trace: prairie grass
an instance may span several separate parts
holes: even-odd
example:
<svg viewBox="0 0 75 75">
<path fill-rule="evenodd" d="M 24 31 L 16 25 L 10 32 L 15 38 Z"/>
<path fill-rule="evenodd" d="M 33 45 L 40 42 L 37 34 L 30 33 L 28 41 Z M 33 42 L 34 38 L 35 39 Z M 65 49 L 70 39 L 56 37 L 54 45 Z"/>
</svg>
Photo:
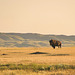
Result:
<svg viewBox="0 0 75 75">
<path fill-rule="evenodd" d="M 28 70 L 30 71 L 22 70 L 2 70 L 0 71 L 0 75 L 75 75 L 75 70 L 70 70 L 72 69 L 68 70 L 64 70 L 52 71 L 40 71 L 36 72 L 32 71 Z"/>
<path fill-rule="evenodd" d="M 44 47 L 32 47 L 18 48 L 14 47 L 16 48 L 1 48 L 0 46 L 0 75 L 75 75 L 75 47 L 67 47 L 52 49 L 54 48 Z"/>
<path fill-rule="evenodd" d="M 6 64 L 4 65 L 0 65 L 0 74 L 3 75 L 74 75 L 75 73 L 75 66 L 73 65 L 65 65 L 61 64 L 57 65 L 46 65 L 32 64 L 27 65 L 19 64 Z"/>
<path fill-rule="evenodd" d="M 32 63 L 43 64 L 68 64 L 75 65 L 75 47 L 68 47 L 58 48 L 54 49 L 49 47 L 44 47 L 38 48 L 40 47 L 27 47 L 23 48 L 0 48 L 0 64 L 28 64 Z"/>
<path fill-rule="evenodd" d="M 71 69 L 75 69 L 75 65 L 66 65 L 62 64 L 54 65 L 47 65 L 43 64 L 45 65 L 39 64 L 41 65 L 37 64 L 31 64 L 27 65 L 19 64 L 1 64 L 0 66 L 0 70 L 26 70 L 39 71 L 47 71 L 58 70 L 62 70 Z"/>
</svg>

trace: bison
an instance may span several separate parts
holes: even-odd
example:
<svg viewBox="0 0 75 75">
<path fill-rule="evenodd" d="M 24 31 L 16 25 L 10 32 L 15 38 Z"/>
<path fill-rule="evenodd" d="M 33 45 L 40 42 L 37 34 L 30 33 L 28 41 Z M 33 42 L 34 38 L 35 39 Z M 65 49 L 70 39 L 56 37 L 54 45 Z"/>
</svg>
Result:
<svg viewBox="0 0 75 75">
<path fill-rule="evenodd" d="M 49 40 L 50 45 L 55 49 L 55 46 L 58 46 L 58 49 L 60 47 L 61 49 L 61 42 L 60 41 L 51 39 L 52 40 Z"/>
</svg>

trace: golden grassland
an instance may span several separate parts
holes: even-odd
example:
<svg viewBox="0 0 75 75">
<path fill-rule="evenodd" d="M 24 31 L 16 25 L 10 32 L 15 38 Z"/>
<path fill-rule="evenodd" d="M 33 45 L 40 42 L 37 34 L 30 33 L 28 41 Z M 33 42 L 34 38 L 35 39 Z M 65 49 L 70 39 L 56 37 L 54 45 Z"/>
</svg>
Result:
<svg viewBox="0 0 75 75">
<path fill-rule="evenodd" d="M 75 47 L 67 47 L 52 49 L 54 48 L 48 48 L 50 47 L 46 48 L 46 47 L 41 48 L 31 47 L 32 48 L 29 47 L 27 48 L 0 48 L 0 65 L 1 63 L 4 64 L 12 63 L 19 64 L 27 64 L 31 63 L 46 64 L 72 64 L 73 65 L 74 64 L 75 66 Z"/>
<path fill-rule="evenodd" d="M 52 72 L 47 71 L 43 71 L 35 72 L 22 70 L 2 70 L 4 71 L 0 71 L 0 75 L 75 75 L 75 70 L 65 70 L 59 71 L 61 70 L 57 71 L 50 71 Z"/>
<path fill-rule="evenodd" d="M 42 65 L 40 64 L 51 65 L 65 64 L 68 65 L 75 65 L 75 47 L 66 47 L 58 48 L 54 49 L 50 47 L 32 47 L 18 48 L 6 48 L 6 47 L 4 48 L 0 47 L 0 64 L 33 64 L 31 63 L 35 64 L 39 64 Z M 30 71 L 28 72 L 24 70 L 2 70 L 0 71 L 0 75 L 52 75 L 50 74 L 55 75 L 75 75 L 75 69 L 71 70 L 73 69 L 69 70 L 65 70 L 53 71 L 42 71 L 36 72 Z"/>
</svg>

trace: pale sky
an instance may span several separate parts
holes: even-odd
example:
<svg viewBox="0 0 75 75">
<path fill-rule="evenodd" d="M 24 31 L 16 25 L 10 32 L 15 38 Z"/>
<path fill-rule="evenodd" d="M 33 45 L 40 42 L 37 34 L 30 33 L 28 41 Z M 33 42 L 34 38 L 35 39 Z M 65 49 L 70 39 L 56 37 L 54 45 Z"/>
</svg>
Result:
<svg viewBox="0 0 75 75">
<path fill-rule="evenodd" d="M 48 34 L 52 34 L 61 35 L 59 34 L 68 35 L 75 35 L 75 0 L 0 0 L 0 32 L 8 32 L 23 33 L 35 33 Z"/>
</svg>

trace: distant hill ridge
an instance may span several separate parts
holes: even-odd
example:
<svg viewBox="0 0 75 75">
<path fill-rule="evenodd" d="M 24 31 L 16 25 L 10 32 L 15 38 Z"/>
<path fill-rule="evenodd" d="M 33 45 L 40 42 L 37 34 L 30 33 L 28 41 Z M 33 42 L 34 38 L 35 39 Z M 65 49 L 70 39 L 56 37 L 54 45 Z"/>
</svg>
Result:
<svg viewBox="0 0 75 75">
<path fill-rule="evenodd" d="M 34 33 L 0 33 L 0 47 L 49 47 L 50 45 L 49 44 L 49 40 L 52 39 L 58 40 L 62 42 L 63 46 L 75 46 L 75 36 L 71 36 L 61 35 L 45 35 Z"/>
</svg>

